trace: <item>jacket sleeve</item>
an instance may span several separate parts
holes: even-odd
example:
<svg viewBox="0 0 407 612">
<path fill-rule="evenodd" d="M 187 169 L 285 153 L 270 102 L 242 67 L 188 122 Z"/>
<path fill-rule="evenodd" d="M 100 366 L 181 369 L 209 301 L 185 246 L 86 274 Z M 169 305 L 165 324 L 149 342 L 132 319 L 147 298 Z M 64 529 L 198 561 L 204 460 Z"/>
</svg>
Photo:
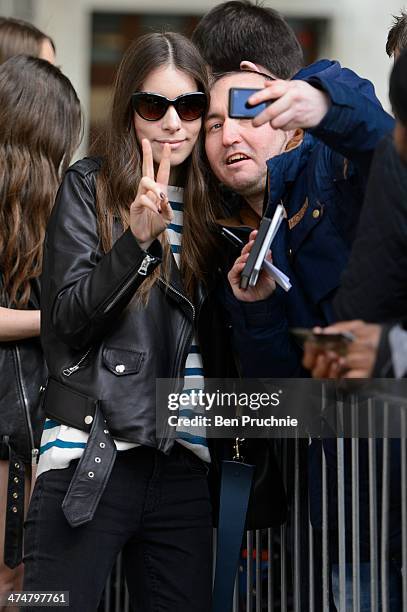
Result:
<svg viewBox="0 0 407 612">
<path fill-rule="evenodd" d="M 86 347 L 97 338 L 104 335 L 134 295 L 137 289 L 146 277 L 160 263 L 161 245 L 157 240 L 151 246 L 148 253 L 140 248 L 130 229 L 126 230 L 116 241 L 109 253 L 103 254 L 100 247 L 95 206 L 95 173 L 75 170 L 75 166 L 68 171 L 60 188 L 48 228 L 45 243 L 42 282 L 42 306 L 47 324 L 51 326 L 58 338 L 74 349 Z"/>
<path fill-rule="evenodd" d="M 236 299 L 230 290 L 225 285 L 222 289 L 222 304 L 227 313 L 232 330 L 232 340 L 233 348 L 240 365 L 240 372 L 242 377 L 251 378 L 304 377 L 305 371 L 301 366 L 302 351 L 290 336 L 288 327 L 288 323 L 285 311 L 284 298 L 277 290 L 269 299 L 250 303 L 242 302 Z"/>
<path fill-rule="evenodd" d="M 322 90 L 327 93 L 332 104 L 326 115 L 319 125 L 309 131 L 331 148 L 356 164 L 363 172 L 367 176 L 373 152 L 379 141 L 394 128 L 394 120 L 384 109 L 356 88 L 353 88 L 339 80 L 335 80 L 314 76 L 307 80 L 311 85 Z"/>
</svg>

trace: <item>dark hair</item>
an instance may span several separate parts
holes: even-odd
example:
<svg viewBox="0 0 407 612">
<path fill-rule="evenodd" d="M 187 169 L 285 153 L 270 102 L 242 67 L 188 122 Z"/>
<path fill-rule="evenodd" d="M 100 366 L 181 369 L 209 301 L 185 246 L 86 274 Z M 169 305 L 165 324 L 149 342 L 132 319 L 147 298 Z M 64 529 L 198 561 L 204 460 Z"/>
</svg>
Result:
<svg viewBox="0 0 407 612">
<path fill-rule="evenodd" d="M 220 80 L 228 76 L 237 75 L 243 78 L 247 74 L 254 74 L 259 76 L 263 78 L 263 80 L 268 80 L 272 81 L 276 79 L 268 74 L 255 70 L 246 69 L 243 71 L 239 69 L 237 70 L 231 70 L 218 72 L 214 72 L 211 76 L 211 88 Z"/>
<path fill-rule="evenodd" d="M 407 47 L 407 14 L 403 10 L 399 16 L 393 16 L 394 21 L 393 25 L 389 31 L 387 39 L 386 48 L 386 52 L 390 58 L 396 51 L 400 52 Z"/>
<path fill-rule="evenodd" d="M 278 12 L 270 8 L 255 4 L 247 0 L 234 0 L 220 4 L 215 7 L 202 18 L 196 27 L 192 35 L 192 40 L 211 67 L 214 72 L 221 72 L 239 70 L 241 60 L 249 60 L 263 66 L 278 78 L 289 79 L 302 67 L 304 62 L 302 49 L 292 29 Z"/>
<path fill-rule="evenodd" d="M 97 182 L 97 192 L 96 205 L 102 245 L 105 251 L 110 250 L 113 239 L 113 222 L 115 217 L 120 217 L 124 229 L 129 226 L 129 208 L 136 195 L 138 186 L 142 176 L 142 160 L 140 146 L 137 141 L 133 121 L 134 115 L 131 104 L 131 94 L 140 90 L 149 73 L 161 66 L 171 65 L 191 76 L 196 83 L 199 90 L 209 95 L 209 76 L 206 64 L 193 44 L 181 34 L 168 32 L 164 33 L 150 33 L 139 38 L 128 48 L 119 66 L 115 81 L 113 103 L 105 137 L 94 145 L 93 150 L 97 151 L 96 147 L 102 145 L 103 163 Z M 204 154 L 203 129 L 190 157 L 183 163 L 184 187 L 184 210 L 183 243 L 181 258 L 181 273 L 186 291 L 192 296 L 196 278 L 205 281 L 214 253 L 214 238 L 209 228 L 214 218 L 206 185 L 207 170 L 203 160 Z M 165 234 L 160 238 L 164 248 L 164 263 L 141 286 L 136 298 L 146 303 L 151 288 L 160 273 L 167 276 L 169 268 L 169 244 Z"/>
<path fill-rule="evenodd" d="M 393 111 L 397 119 L 407 128 L 407 50 L 404 50 L 396 61 L 390 76 L 389 96 Z"/>
<path fill-rule="evenodd" d="M 45 60 L 21 55 L 10 58 L 0 66 L 0 266 L 3 276 L 3 290 L 10 304 L 22 308 L 30 297 L 30 280 L 40 275 L 42 264 L 42 246 L 46 226 L 60 180 L 80 140 L 82 120 L 79 100 L 68 78 L 63 75 L 60 70 Z"/>
<path fill-rule="evenodd" d="M 40 56 L 41 46 L 44 40 L 48 40 L 55 52 L 55 46 L 52 39 L 30 23 L 16 19 L 0 17 L 0 62 L 3 62 L 10 57 L 21 54 L 30 55 L 36 57 Z"/>
</svg>

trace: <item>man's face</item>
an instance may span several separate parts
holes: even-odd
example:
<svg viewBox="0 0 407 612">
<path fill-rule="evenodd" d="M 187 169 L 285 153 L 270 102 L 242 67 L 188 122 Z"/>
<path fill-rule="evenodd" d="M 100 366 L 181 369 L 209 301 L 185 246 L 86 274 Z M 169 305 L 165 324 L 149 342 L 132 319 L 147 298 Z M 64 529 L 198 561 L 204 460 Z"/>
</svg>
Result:
<svg viewBox="0 0 407 612">
<path fill-rule="evenodd" d="M 205 126 L 205 143 L 206 153 L 211 167 L 218 180 L 234 191 L 246 198 L 259 196 L 263 194 L 265 187 L 267 172 L 266 161 L 284 150 L 287 140 L 287 134 L 281 130 L 274 130 L 268 123 L 259 127 L 253 127 L 251 119 L 233 119 L 228 116 L 228 107 L 229 89 L 233 87 L 240 87 L 264 89 L 264 77 L 256 74 L 243 72 L 226 76 L 216 82 L 211 91 L 211 98 L 209 110 Z"/>
</svg>

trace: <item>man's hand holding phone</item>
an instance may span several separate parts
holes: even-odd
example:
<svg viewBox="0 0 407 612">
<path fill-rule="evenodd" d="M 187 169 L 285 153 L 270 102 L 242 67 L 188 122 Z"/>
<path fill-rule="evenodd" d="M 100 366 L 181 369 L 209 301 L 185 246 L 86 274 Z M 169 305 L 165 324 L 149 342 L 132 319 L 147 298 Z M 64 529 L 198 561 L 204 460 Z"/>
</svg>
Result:
<svg viewBox="0 0 407 612">
<path fill-rule="evenodd" d="M 346 354 L 353 337 L 343 336 L 340 331 L 331 328 L 336 326 L 332 326 L 324 329 L 318 327 L 308 330 L 302 330 L 292 329 L 291 332 L 297 339 L 304 343 L 304 350 L 303 363 L 304 367 L 310 370 L 314 378 L 323 378 L 336 379 L 341 377 L 344 373 L 343 366 L 341 360 Z M 301 337 L 300 332 L 305 332 Z"/>
<path fill-rule="evenodd" d="M 249 286 L 245 289 L 240 289 L 241 274 L 246 264 L 255 241 L 258 232 L 255 230 L 250 234 L 248 243 L 243 248 L 241 254 L 236 260 L 228 275 L 228 279 L 235 297 L 240 301 L 249 302 L 253 302 L 266 299 L 272 295 L 276 288 L 276 284 L 272 277 L 268 274 L 263 267 L 260 271 L 256 286 Z M 267 260 L 271 262 L 271 252 L 269 251 L 266 257 Z"/>
<path fill-rule="evenodd" d="M 335 349 L 335 344 L 328 341 L 324 346 L 322 342 L 316 342 L 311 339 L 305 341 L 303 363 L 304 367 L 310 370 L 314 378 L 367 378 L 371 376 L 376 359 L 381 332 L 381 325 L 367 324 L 360 320 L 336 323 L 324 329 L 318 328 L 311 330 L 317 335 L 331 337 L 341 334 L 352 334 L 354 339 L 345 343 L 341 350 Z"/>
<path fill-rule="evenodd" d="M 269 122 L 274 129 L 293 130 L 300 128 L 306 129 L 316 127 L 326 115 L 330 107 L 330 100 L 327 94 L 304 81 L 298 80 L 287 81 L 279 79 L 264 81 L 264 88 L 253 93 L 247 100 L 248 107 L 258 108 L 252 124 L 257 127 Z M 266 107 L 258 107 L 264 103 Z"/>
</svg>

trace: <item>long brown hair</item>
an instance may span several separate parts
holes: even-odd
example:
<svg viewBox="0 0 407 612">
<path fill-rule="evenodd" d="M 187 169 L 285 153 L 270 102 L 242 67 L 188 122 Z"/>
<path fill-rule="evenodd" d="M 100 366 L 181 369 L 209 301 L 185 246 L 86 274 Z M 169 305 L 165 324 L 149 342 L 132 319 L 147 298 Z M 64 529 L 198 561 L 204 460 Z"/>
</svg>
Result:
<svg viewBox="0 0 407 612">
<path fill-rule="evenodd" d="M 69 80 L 56 67 L 41 59 L 21 55 L 10 58 L 0 66 L 0 269 L 3 276 L 3 290 L 10 305 L 21 307 L 27 304 L 30 294 L 30 280 L 40 275 L 42 263 L 42 246 L 46 225 L 54 200 L 59 183 L 80 140 L 82 122 L 79 100 Z"/>
<path fill-rule="evenodd" d="M 4 62 L 10 57 L 21 54 L 30 55 L 36 57 L 40 56 L 41 46 L 44 40 L 48 40 L 55 52 L 55 46 L 53 40 L 29 22 L 17 19 L 0 17 L 0 63 Z"/>
<path fill-rule="evenodd" d="M 133 92 L 140 91 L 148 74 L 160 66 L 171 65 L 191 76 L 196 83 L 199 90 L 207 94 L 209 101 L 209 79 L 208 68 L 199 53 L 190 41 L 180 34 L 168 32 L 148 34 L 137 39 L 127 50 L 118 69 L 116 77 L 110 119 L 104 139 L 102 168 L 97 181 L 97 213 L 102 245 L 106 252 L 111 248 L 113 240 L 112 234 L 114 217 L 119 217 L 124 229 L 129 226 L 129 207 L 135 197 L 142 174 L 141 152 L 135 133 L 130 99 Z M 206 282 L 216 246 L 211 229 L 214 218 L 213 208 L 206 187 L 207 168 L 203 161 L 203 129 L 189 159 L 184 162 L 183 173 L 185 177 L 184 192 L 184 217 L 181 262 L 180 266 L 184 287 L 189 296 L 193 296 L 196 280 Z M 144 282 L 137 298 L 145 303 L 151 288 L 160 273 L 166 278 L 168 274 L 170 252 L 166 236 L 162 236 L 161 241 L 164 248 L 164 262 L 152 276 Z"/>
</svg>

